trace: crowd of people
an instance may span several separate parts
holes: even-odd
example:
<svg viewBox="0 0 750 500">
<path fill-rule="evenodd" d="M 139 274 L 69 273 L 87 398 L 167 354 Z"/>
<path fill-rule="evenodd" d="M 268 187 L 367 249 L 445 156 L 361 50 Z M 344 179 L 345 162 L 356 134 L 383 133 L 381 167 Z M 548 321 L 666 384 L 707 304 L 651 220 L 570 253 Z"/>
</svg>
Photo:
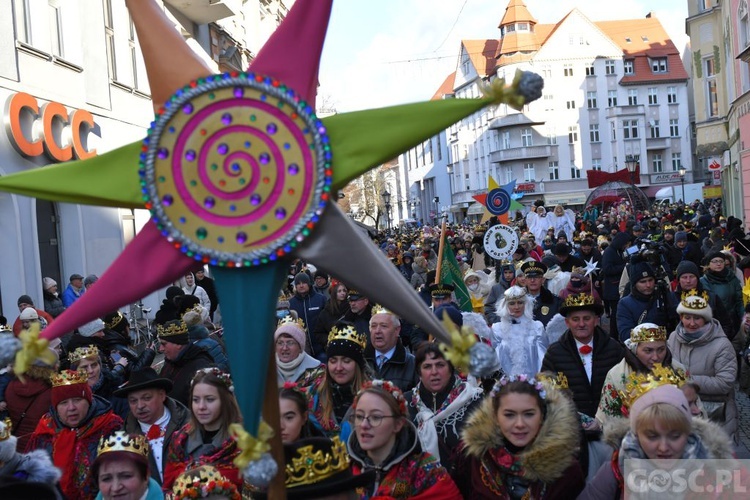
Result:
<svg viewBox="0 0 750 500">
<path fill-rule="evenodd" d="M 625 494 L 624 461 L 633 458 L 662 459 L 732 458 L 739 443 L 735 390 L 750 390 L 748 343 L 750 315 L 743 289 L 750 267 L 750 241 L 739 219 L 722 216 L 720 203 L 695 203 L 635 212 L 623 204 L 601 213 L 593 206 L 580 213 L 539 204 L 510 222 L 521 238 L 508 261 L 494 261 L 483 248 L 484 225 L 453 224 L 380 234 L 374 241 L 439 319 L 464 327 L 494 351 L 501 369 L 480 379 L 453 363 L 443 347 L 422 329 L 368 299 L 367 290 L 357 290 L 299 259 L 290 264 L 288 284 L 280 292 L 274 341 L 280 420 L 277 427 L 287 459 L 281 468 L 289 498 L 563 498 L 619 498 Z M 7 366 L 0 377 L 0 409 L 7 418 L 0 426 L 0 498 L 17 498 L 21 491 L 58 499 L 266 498 L 268 492 L 244 478 L 234 462 L 240 451 L 229 427 L 242 421 L 221 333 L 219 296 L 204 268 L 169 288 L 155 319 L 156 337 L 135 346 L 128 319 L 117 310 L 51 343 L 49 350 L 21 378 Z M 44 278 L 44 308 L 37 308 L 28 295 L 19 297 L 16 323 L 2 322 L 5 335 L 15 335 L 37 323 L 42 330 L 97 281 L 74 273 L 62 295 L 53 279 Z M 471 298 L 471 312 L 455 303 L 455 285 L 437 277 L 441 242 L 452 247 Z"/>
</svg>

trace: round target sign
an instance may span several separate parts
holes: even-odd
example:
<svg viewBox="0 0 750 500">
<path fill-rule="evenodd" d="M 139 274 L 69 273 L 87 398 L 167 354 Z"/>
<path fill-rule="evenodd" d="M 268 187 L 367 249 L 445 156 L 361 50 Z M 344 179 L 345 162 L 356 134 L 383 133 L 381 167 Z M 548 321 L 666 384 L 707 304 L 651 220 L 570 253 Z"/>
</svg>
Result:
<svg viewBox="0 0 750 500">
<path fill-rule="evenodd" d="M 484 248 L 488 255 L 497 260 L 509 259 L 518 247 L 519 243 L 519 237 L 515 228 L 505 225 L 500 224 L 492 227 L 486 232 L 483 240 Z"/>
</svg>

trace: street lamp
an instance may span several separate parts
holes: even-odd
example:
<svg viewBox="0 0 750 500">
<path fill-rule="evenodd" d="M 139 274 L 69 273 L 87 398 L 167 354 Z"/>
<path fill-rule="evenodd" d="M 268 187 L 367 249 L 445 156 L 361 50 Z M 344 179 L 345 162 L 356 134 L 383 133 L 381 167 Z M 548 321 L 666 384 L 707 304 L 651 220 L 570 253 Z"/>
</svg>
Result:
<svg viewBox="0 0 750 500">
<path fill-rule="evenodd" d="M 439 217 L 439 197 L 437 196 L 435 196 L 433 200 L 433 202 L 435 205 L 435 224 L 437 225 Z"/>
<path fill-rule="evenodd" d="M 681 186 L 682 196 L 681 200 L 684 205 L 685 201 L 685 197 L 684 186 L 686 170 L 684 167 L 679 169 L 679 171 L 681 182 Z"/>
<path fill-rule="evenodd" d="M 385 209 L 386 217 L 386 229 L 390 231 L 390 210 L 391 206 L 390 204 L 391 194 L 386 190 L 384 190 L 381 195 L 383 200 Z"/>
<path fill-rule="evenodd" d="M 629 171 L 630 175 L 631 184 L 633 185 L 635 184 L 635 180 L 634 176 L 638 163 L 637 159 L 632 155 L 627 155 L 625 159 L 626 166 L 628 171 Z"/>
</svg>

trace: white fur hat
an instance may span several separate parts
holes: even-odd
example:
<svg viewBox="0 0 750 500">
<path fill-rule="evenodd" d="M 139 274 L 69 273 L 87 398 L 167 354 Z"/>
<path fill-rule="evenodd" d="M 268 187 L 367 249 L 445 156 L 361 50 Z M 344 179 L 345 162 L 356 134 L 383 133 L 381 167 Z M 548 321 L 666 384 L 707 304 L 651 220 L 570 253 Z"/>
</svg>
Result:
<svg viewBox="0 0 750 500">
<path fill-rule="evenodd" d="M 44 279 L 43 277 L 43 289 L 45 290 L 49 290 L 52 286 L 57 286 L 57 282 L 53 279 L 49 277 L 45 277 Z"/>
</svg>

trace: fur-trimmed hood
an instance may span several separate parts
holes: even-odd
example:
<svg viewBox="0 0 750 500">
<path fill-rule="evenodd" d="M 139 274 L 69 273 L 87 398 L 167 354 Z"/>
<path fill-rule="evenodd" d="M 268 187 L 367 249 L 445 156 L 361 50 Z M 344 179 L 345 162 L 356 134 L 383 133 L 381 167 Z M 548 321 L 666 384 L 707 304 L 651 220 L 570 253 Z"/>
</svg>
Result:
<svg viewBox="0 0 750 500">
<path fill-rule="evenodd" d="M 560 478 L 573 461 L 575 452 L 579 449 L 580 423 L 573 402 L 557 389 L 550 389 L 546 394 L 547 414 L 536 438 L 519 456 L 525 472 L 525 479 L 550 483 Z M 496 417 L 492 407 L 492 398 L 488 396 L 470 417 L 462 433 L 463 451 L 466 455 L 481 458 L 491 449 L 503 447 L 505 442 L 496 421 Z"/>
<path fill-rule="evenodd" d="M 724 459 L 729 459 L 733 457 L 733 447 L 731 439 L 722 428 L 721 426 L 715 423 L 699 417 L 692 417 L 693 433 L 700 438 L 704 446 L 709 453 L 711 458 Z M 630 429 L 630 420 L 627 418 L 611 418 L 604 424 L 602 439 L 605 443 L 616 449 L 620 449 L 622 441 L 626 434 Z"/>
</svg>

